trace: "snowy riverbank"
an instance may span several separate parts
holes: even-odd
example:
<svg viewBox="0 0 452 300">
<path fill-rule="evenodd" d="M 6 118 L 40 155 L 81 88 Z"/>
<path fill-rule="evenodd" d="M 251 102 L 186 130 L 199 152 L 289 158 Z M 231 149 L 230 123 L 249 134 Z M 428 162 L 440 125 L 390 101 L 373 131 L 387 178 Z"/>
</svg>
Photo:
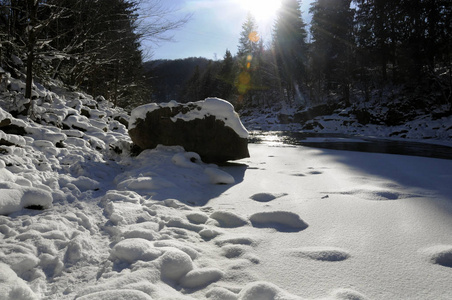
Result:
<svg viewBox="0 0 452 300">
<path fill-rule="evenodd" d="M 452 188 L 452 160 L 314 149 L 300 146 L 249 144 L 251 157 L 223 167 L 204 164 L 195 153 L 188 153 L 177 147 L 162 147 L 142 152 L 137 158 L 129 155 L 130 140 L 124 123 L 126 115 L 103 100 L 54 87 L 54 92 L 37 85 L 39 122 L 1 112 L 3 128 L 0 163 L 0 298 L 11 300 L 48 299 L 237 299 L 449 299 L 452 276 Z M 13 82 L 16 90 L 5 90 L 1 96 L 4 105 L 20 98 L 21 82 Z"/>
<path fill-rule="evenodd" d="M 43 211 L 22 210 L 8 217 L 1 217 L 3 263 L 2 272 L 10 272 L 12 268 L 22 279 L 4 278 L 2 291 L 9 289 L 30 296 L 17 299 L 110 299 L 114 296 L 136 299 L 326 299 L 448 299 L 450 295 L 452 244 L 452 191 L 449 184 L 452 177 L 452 161 L 426 158 L 313 149 L 301 147 L 271 147 L 267 145 L 250 145 L 251 158 L 221 169 L 234 177 L 235 185 L 212 185 L 203 171 L 211 167 L 173 157 L 188 157 L 177 148 L 162 148 L 119 163 L 100 164 L 86 163 L 83 168 L 98 185 L 95 191 L 87 189 L 69 201 L 62 201 Z M 127 177 L 128 187 L 123 186 Z"/>
<path fill-rule="evenodd" d="M 243 123 L 248 130 L 268 131 L 281 131 L 347 135 L 369 137 L 388 138 L 398 140 L 416 141 L 427 143 L 439 144 L 452 146 L 452 115 L 445 113 L 448 108 L 445 106 L 429 112 L 419 112 L 419 115 L 411 118 L 407 121 L 403 121 L 403 116 L 400 117 L 399 124 L 395 125 L 384 124 L 384 121 L 371 123 L 367 120 L 363 121 L 361 116 L 357 116 L 356 111 L 365 111 L 366 118 L 382 119 L 387 118 L 388 110 L 378 106 L 373 107 L 368 103 L 369 107 L 364 108 L 360 106 L 334 109 L 329 113 L 323 115 L 317 112 L 306 121 L 297 120 L 297 114 L 311 115 L 306 110 L 300 112 L 296 108 L 284 107 L 276 105 L 272 108 L 259 108 L 245 109 L 241 111 L 241 119 Z"/>
</svg>

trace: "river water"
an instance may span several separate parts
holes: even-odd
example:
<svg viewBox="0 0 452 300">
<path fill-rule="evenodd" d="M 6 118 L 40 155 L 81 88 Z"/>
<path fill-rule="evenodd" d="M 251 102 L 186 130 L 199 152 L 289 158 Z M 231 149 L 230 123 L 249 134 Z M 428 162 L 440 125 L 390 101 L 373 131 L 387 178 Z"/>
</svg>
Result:
<svg viewBox="0 0 452 300">
<path fill-rule="evenodd" d="M 370 137 L 356 136 L 340 134 L 305 133 L 299 132 L 277 131 L 251 131 L 249 141 L 251 143 L 262 143 L 272 145 L 284 144 L 289 145 L 298 145 L 317 148 L 352 151 L 380 153 L 429 157 L 433 158 L 452 159 L 452 147 L 442 145 L 404 140 L 399 140 Z"/>
</svg>

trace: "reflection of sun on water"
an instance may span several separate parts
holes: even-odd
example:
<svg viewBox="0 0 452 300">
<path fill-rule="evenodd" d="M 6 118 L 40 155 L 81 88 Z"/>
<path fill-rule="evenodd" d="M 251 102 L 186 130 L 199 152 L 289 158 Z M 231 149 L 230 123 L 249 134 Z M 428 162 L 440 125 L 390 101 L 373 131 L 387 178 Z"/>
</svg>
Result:
<svg viewBox="0 0 452 300">
<path fill-rule="evenodd" d="M 281 5 L 281 0 L 241 0 L 240 5 L 247 10 L 251 12 L 251 14 L 255 17 L 257 21 L 270 21 L 273 19 Z"/>
</svg>

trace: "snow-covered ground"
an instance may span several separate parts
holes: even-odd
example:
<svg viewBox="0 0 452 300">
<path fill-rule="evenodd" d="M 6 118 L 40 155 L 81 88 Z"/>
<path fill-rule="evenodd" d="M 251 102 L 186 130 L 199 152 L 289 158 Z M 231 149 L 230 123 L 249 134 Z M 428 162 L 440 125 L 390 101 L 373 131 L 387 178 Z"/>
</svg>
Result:
<svg viewBox="0 0 452 300">
<path fill-rule="evenodd" d="M 295 122 L 290 120 L 299 112 L 295 107 L 282 107 L 275 105 L 274 107 L 264 108 L 249 108 L 242 111 L 241 119 L 245 126 L 248 130 L 271 131 L 283 131 L 313 133 L 336 134 L 340 134 L 357 136 L 387 138 L 403 140 L 419 141 L 429 143 L 448 145 L 452 146 L 452 115 L 446 116 L 445 111 L 450 110 L 446 105 L 428 113 L 422 112 L 411 120 L 399 125 L 388 126 L 383 124 L 370 123 L 366 124 L 360 123 L 353 111 L 354 107 L 348 107 L 344 109 L 337 109 L 332 114 L 316 116 L 306 122 Z M 376 105 L 374 108 L 368 108 L 368 113 L 376 118 L 384 118 L 387 114 L 387 110 Z"/>
<path fill-rule="evenodd" d="M 0 166 L 0 299 L 244 299 L 452 299 L 452 160 L 316 149 L 278 144 L 249 144 L 251 157 L 222 167 L 202 163 L 196 153 L 188 153 L 178 147 L 158 147 L 131 158 L 128 151 L 130 143 L 126 128 L 119 120 L 126 117 L 122 111 L 84 94 L 60 90 L 57 94 L 37 85 L 38 105 L 42 125 L 24 118 L 15 118 L 0 109 L 1 124 L 8 122 L 26 131 L 25 136 L 2 132 Z M 0 95 L 4 106 L 12 99 L 20 100 L 21 83 L 14 81 L 13 88 Z"/>
</svg>

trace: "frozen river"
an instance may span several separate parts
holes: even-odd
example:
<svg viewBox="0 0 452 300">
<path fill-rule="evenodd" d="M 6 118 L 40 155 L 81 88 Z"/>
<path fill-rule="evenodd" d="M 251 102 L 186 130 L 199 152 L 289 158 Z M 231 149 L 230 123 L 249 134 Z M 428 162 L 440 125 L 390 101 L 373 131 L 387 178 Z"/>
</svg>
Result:
<svg viewBox="0 0 452 300">
<path fill-rule="evenodd" d="M 254 131 L 250 133 L 250 143 L 278 144 L 299 145 L 318 148 L 353 151 L 378 153 L 397 154 L 415 156 L 419 156 L 435 158 L 452 159 L 452 147 L 428 142 L 428 139 L 424 142 L 395 139 L 387 139 L 371 137 L 344 135 L 345 134 L 317 133 L 305 133 L 281 131 Z"/>
</svg>

